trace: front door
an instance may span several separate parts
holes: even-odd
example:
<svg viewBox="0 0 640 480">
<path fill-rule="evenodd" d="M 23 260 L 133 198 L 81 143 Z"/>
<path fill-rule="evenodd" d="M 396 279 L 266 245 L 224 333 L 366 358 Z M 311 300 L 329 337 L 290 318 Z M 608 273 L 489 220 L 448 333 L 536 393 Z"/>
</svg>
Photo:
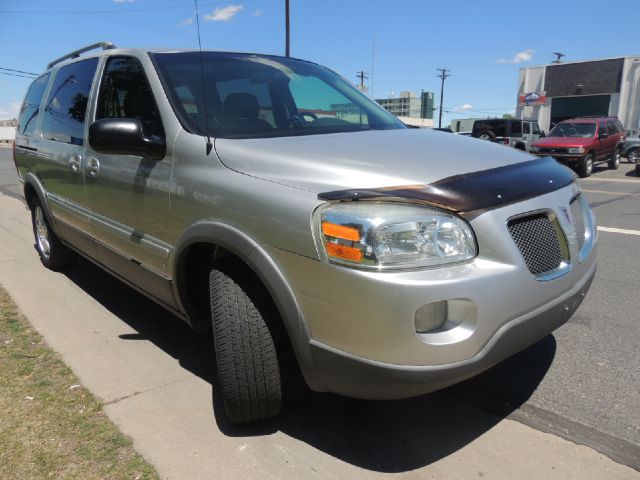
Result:
<svg viewBox="0 0 640 480">
<path fill-rule="evenodd" d="M 152 160 L 130 155 L 104 154 L 93 151 L 89 146 L 87 150 L 85 179 L 88 203 L 91 213 L 92 235 L 112 250 L 153 272 L 164 275 L 167 270 L 167 263 L 171 249 L 167 226 L 170 211 L 169 186 L 171 171 L 171 159 Z M 134 118 L 140 120 L 146 136 L 165 136 L 160 115 L 145 73 L 138 59 L 130 56 L 109 56 L 106 60 L 97 99 L 95 119 L 112 118 Z"/>
</svg>

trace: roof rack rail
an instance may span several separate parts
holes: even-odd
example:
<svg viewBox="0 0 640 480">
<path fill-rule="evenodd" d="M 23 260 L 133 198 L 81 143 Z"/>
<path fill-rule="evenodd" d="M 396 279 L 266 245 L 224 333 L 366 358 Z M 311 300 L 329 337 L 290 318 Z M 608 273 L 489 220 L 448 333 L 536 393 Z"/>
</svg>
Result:
<svg viewBox="0 0 640 480">
<path fill-rule="evenodd" d="M 99 48 L 102 48 L 102 50 L 105 50 L 117 48 L 116 45 L 110 42 L 99 42 L 74 51 L 55 60 L 51 62 L 47 65 L 47 69 L 51 68 L 55 65 L 65 60 L 72 58 L 76 58 L 80 56 L 80 54 Z"/>
</svg>

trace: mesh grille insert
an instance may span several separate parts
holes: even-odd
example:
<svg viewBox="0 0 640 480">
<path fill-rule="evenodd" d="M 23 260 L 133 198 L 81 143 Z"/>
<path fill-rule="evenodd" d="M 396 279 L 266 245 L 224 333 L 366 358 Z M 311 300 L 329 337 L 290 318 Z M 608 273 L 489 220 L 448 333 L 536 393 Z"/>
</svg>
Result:
<svg viewBox="0 0 640 480">
<path fill-rule="evenodd" d="M 508 224 L 508 228 L 513 239 L 523 257 L 526 264 L 530 272 L 535 275 L 546 273 L 556 269 L 560 266 L 562 259 L 562 255 L 560 246 L 556 231 L 546 214 L 536 214 L 530 216 L 513 219 Z"/>
<path fill-rule="evenodd" d="M 581 250 L 584 245 L 585 241 L 585 235 L 586 231 L 585 222 L 585 214 L 580 197 L 576 197 L 571 203 L 570 207 L 571 209 L 571 215 L 573 219 L 573 225 L 575 230 L 578 250 Z"/>
</svg>

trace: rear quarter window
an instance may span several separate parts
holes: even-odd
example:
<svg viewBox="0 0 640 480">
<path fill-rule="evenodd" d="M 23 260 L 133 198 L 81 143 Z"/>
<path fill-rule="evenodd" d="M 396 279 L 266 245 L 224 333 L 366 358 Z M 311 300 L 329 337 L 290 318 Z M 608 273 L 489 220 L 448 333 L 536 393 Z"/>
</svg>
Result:
<svg viewBox="0 0 640 480">
<path fill-rule="evenodd" d="M 30 135 L 34 132 L 42 98 L 46 89 L 50 75 L 47 73 L 34 81 L 30 86 L 28 90 L 24 101 L 19 113 L 17 131 L 22 134 L 26 135 Z"/>
</svg>

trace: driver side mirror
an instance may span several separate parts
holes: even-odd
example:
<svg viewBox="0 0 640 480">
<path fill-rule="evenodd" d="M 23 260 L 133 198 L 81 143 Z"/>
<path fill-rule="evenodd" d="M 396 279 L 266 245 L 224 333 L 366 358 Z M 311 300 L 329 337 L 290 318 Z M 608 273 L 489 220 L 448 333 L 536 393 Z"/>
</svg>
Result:
<svg viewBox="0 0 640 480">
<path fill-rule="evenodd" d="M 166 151 L 166 142 L 164 138 L 156 136 L 145 137 L 140 120 L 133 118 L 112 118 L 98 120 L 89 127 L 89 143 L 92 149 L 100 153 L 111 154 L 132 155 L 157 160 L 164 158 Z"/>
<path fill-rule="evenodd" d="M 542 130 L 539 134 L 540 137 L 542 138 L 546 137 L 546 136 L 545 132 L 542 132 Z"/>
</svg>

